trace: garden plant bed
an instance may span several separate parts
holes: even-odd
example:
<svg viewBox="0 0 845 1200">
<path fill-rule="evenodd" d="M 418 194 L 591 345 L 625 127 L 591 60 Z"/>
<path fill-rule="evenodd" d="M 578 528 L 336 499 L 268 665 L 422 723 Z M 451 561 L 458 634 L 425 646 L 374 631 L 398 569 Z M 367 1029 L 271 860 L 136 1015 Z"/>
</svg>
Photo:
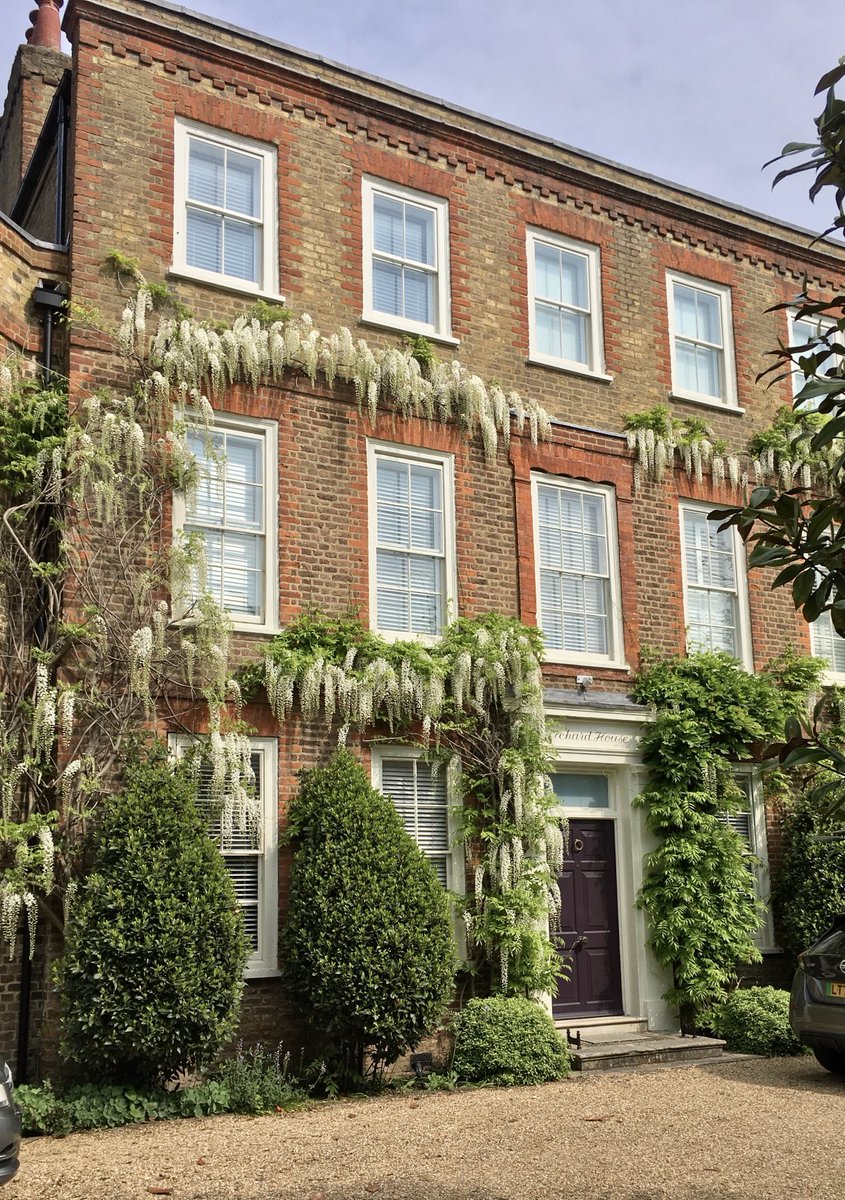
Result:
<svg viewBox="0 0 845 1200">
<path fill-rule="evenodd" d="M 746 1059 L 717 1065 L 678 1067 L 668 1071 L 590 1073 L 540 1087 L 471 1090 L 454 1093 L 411 1093 L 317 1105 L 296 1113 L 258 1118 L 230 1117 L 152 1124 L 56 1139 L 30 1139 L 24 1144 L 20 1177 L 4 1191 L 3 1200 L 139 1200 L 161 1193 L 182 1200 L 364 1200 L 376 1195 L 388 1200 L 555 1200 L 563 1194 L 623 1200 L 717 1200 L 738 1197 L 790 1200 L 806 1193 L 806 1163 L 813 1161 L 813 1194 L 820 1197 L 839 1194 L 837 1159 L 828 1152 L 839 1140 L 845 1083 L 825 1073 L 810 1059 Z"/>
</svg>

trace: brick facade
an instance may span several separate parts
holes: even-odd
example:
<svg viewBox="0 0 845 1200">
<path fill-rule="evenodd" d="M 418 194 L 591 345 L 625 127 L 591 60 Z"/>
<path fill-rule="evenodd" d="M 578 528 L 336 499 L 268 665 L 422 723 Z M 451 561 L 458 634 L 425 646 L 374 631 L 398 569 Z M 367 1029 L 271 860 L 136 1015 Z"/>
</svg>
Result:
<svg viewBox="0 0 845 1200">
<path fill-rule="evenodd" d="M 642 646 L 665 654 L 683 651 L 685 626 L 678 501 L 730 503 L 740 499 L 728 488 L 690 482 L 682 473 L 635 491 L 632 459 L 622 432 L 625 413 L 669 401 L 672 390 L 666 270 L 730 287 L 739 409 L 733 410 L 672 398 L 673 412 L 702 419 L 736 451 L 792 397 L 789 379 L 768 388 L 756 381 L 768 350 L 786 337 L 784 313 L 768 311 L 807 284 L 820 297 L 841 284 L 845 254 L 825 244 L 809 249 L 796 231 L 413 94 L 146 0 L 70 0 L 64 25 L 74 47 L 69 195 L 70 251 L 39 246 L 0 216 L 0 343 L 36 354 L 41 334 L 26 301 L 38 277 L 68 278 L 74 303 L 98 309 L 106 326 L 117 323 L 124 300 L 105 272 L 104 255 L 112 247 L 137 258 L 149 281 L 166 280 L 200 319 L 229 319 L 248 308 L 254 297 L 184 278 L 173 272 L 174 124 L 179 117 L 276 147 L 280 289 L 292 310 L 309 313 L 323 333 L 346 325 L 375 346 L 402 345 L 401 334 L 362 322 L 362 176 L 367 175 L 448 200 L 451 332 L 458 345 L 439 349 L 481 376 L 539 400 L 556 419 L 552 439 L 537 446 L 518 434 L 491 464 L 459 430 L 422 420 L 363 416 L 346 384 L 330 388 L 291 376 L 282 387 L 232 388 L 219 410 L 277 421 L 279 436 L 279 610 L 281 623 L 312 607 L 336 614 L 369 607 L 367 438 L 454 454 L 459 613 L 474 617 L 492 609 L 535 623 L 537 614 L 531 472 L 613 486 L 616 501 L 625 663 L 635 670 Z M 528 225 L 600 248 L 605 379 L 530 362 L 526 235 Z M 0 210 L 9 206 L 66 60 L 27 47 L 16 62 L 1 133 L 8 147 L 0 175 Z M 808 636 L 785 593 L 769 593 L 769 580 L 758 572 L 748 582 L 754 664 L 759 667 L 791 643 L 809 649 Z M 297 769 L 322 761 L 332 747 L 327 732 L 292 722 L 279 732 L 262 709 L 247 714 L 261 735 L 279 736 L 279 817 L 282 828 Z M 71 397 L 121 378 L 105 338 L 74 326 L 66 349 Z M 242 1032 L 266 1040 L 298 1036 L 282 1004 L 278 979 L 248 984 Z M 0 1043 L 13 1044 L 14 979 L 0 974 Z M 629 670 L 598 666 L 589 670 L 601 691 L 623 695 L 631 685 Z M 549 663 L 547 686 L 572 690 L 583 667 Z M 238 635 L 236 657 L 255 654 L 255 636 Z M 41 1062 L 49 1062 L 54 1022 L 45 1021 Z M 287 861 L 281 854 L 280 911 L 284 914 Z M 777 826 L 771 818 L 771 854 L 777 853 Z"/>
</svg>

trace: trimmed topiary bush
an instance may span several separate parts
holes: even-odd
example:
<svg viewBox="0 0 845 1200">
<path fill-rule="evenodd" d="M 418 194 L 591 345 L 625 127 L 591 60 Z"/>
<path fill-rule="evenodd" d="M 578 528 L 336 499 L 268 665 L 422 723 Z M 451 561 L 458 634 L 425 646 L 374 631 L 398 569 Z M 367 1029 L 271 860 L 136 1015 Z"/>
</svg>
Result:
<svg viewBox="0 0 845 1200">
<path fill-rule="evenodd" d="M 728 1051 L 766 1056 L 791 1056 L 806 1052 L 789 1025 L 789 993 L 782 989 L 767 986 L 737 989 L 712 1010 L 707 1023 L 717 1036 L 724 1038 Z"/>
<path fill-rule="evenodd" d="M 247 949 L 242 920 L 222 856 L 211 840 L 196 805 L 196 785 L 188 767 L 172 763 L 165 745 L 157 742 L 133 753 L 126 767 L 123 790 L 107 802 L 96 842 L 93 870 L 83 882 L 65 927 L 65 955 L 56 974 L 62 1001 L 62 1052 L 76 1074 L 89 1082 L 148 1085 L 206 1065 L 232 1036 L 239 1011 Z"/>
<path fill-rule="evenodd" d="M 538 1084 L 563 1078 L 569 1072 L 570 1062 L 568 1048 L 556 1029 L 550 1015 L 532 999 L 493 997 L 471 1000 L 458 1017 L 453 1069 L 460 1080 L 476 1083 L 489 1083 L 504 1086 Z"/>
<path fill-rule="evenodd" d="M 797 798 L 785 816 L 783 827 L 785 850 L 782 863 L 773 880 L 772 899 L 781 916 L 784 948 L 794 956 L 810 947 L 830 926 L 835 915 L 845 910 L 845 841 L 819 842 L 814 837 L 841 830 L 841 815 L 831 816 L 824 811 L 830 806 L 830 797 L 819 798 L 810 792 Z"/>
<path fill-rule="evenodd" d="M 288 916 L 282 939 L 282 962 L 287 989 L 327 1063 L 328 1072 L 344 1087 L 359 1085 L 364 1076 L 379 1076 L 384 1068 L 435 1028 L 451 995 L 455 966 L 451 918 L 447 897 L 433 869 L 404 828 L 393 805 L 371 786 L 362 766 L 346 751 L 339 751 L 327 767 L 302 772 L 300 790 L 290 809 L 290 831 L 295 848 L 291 872 Z"/>
</svg>

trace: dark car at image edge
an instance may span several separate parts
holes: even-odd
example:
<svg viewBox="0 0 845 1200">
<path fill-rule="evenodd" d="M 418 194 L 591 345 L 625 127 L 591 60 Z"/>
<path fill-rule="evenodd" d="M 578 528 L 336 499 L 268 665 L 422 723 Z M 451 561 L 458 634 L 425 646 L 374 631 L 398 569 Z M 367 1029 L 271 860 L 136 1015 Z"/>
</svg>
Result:
<svg viewBox="0 0 845 1200">
<path fill-rule="evenodd" d="M 8 1065 L 0 1057 L 0 1186 L 12 1180 L 18 1171 L 21 1130 L 20 1114 L 15 1103 L 12 1076 Z"/>
<path fill-rule="evenodd" d="M 830 929 L 806 951 L 799 955 L 799 964 L 793 982 L 790 999 L 790 1023 L 799 1040 L 811 1049 L 822 1066 L 833 1073 L 845 1075 L 845 912 L 836 916 Z"/>
</svg>

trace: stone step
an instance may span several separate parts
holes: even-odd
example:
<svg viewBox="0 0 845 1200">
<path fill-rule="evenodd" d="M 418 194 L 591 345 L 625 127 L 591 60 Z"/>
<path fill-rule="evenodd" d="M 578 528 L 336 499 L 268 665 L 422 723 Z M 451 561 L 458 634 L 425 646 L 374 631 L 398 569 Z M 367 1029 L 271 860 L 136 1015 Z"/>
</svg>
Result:
<svg viewBox="0 0 845 1200">
<path fill-rule="evenodd" d="M 628 1017 L 620 1016 L 618 1017 L 599 1017 L 555 1021 L 556 1028 L 563 1034 L 569 1033 L 574 1040 L 580 1032 L 582 1040 L 598 1040 L 608 1038 L 623 1039 L 641 1032 L 647 1032 L 648 1027 L 647 1018 Z"/>
<path fill-rule="evenodd" d="M 723 1054 L 725 1042 L 719 1039 L 696 1036 L 685 1036 L 661 1033 L 637 1033 L 629 1037 L 619 1039 L 607 1037 L 590 1041 L 582 1032 L 582 1044 L 580 1050 L 571 1047 L 572 1069 L 578 1071 L 588 1071 L 622 1069 L 631 1069 L 641 1066 L 671 1063 L 681 1064 L 717 1058 Z"/>
</svg>

